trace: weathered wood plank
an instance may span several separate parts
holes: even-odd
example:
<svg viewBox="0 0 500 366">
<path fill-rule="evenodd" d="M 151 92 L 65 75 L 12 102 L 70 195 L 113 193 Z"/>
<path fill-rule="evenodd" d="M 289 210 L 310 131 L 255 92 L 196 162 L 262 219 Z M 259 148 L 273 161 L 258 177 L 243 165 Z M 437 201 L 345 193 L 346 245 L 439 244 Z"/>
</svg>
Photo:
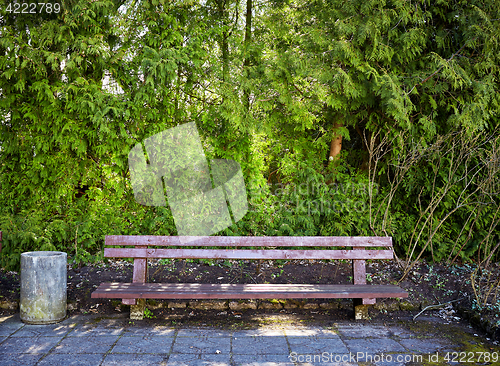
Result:
<svg viewBox="0 0 500 366">
<path fill-rule="evenodd" d="M 148 260 L 145 258 L 134 258 L 133 275 L 133 283 L 143 283 L 147 282 L 148 264 Z M 136 299 L 125 299 L 125 304 L 130 305 L 136 305 Z M 147 246 L 136 246 L 135 249 L 147 249 Z"/>
<path fill-rule="evenodd" d="M 279 284 L 203 284 L 175 283 L 103 283 L 91 294 L 92 298 L 140 298 L 163 299 L 261 299 L 269 298 L 278 299 L 307 298 L 369 298 L 392 297 L 408 297 L 407 292 L 395 285 L 343 285 Z"/>
<path fill-rule="evenodd" d="M 353 274 L 353 283 L 356 285 L 366 285 L 367 282 L 366 277 L 366 260 L 353 260 L 352 266 Z M 360 301 L 363 305 L 376 304 L 376 298 L 364 298 Z M 354 247 L 353 250 L 357 251 L 358 250 L 364 250 L 358 247 Z"/>
<path fill-rule="evenodd" d="M 135 258 L 134 260 L 133 277 L 133 282 L 137 282 L 141 283 L 147 281 L 147 259 L 139 258 Z"/>
<path fill-rule="evenodd" d="M 122 245 L 135 246 L 139 245 L 172 246 L 220 246 L 243 247 L 247 246 L 256 247 L 309 247 L 313 246 L 324 247 L 392 247 L 392 237 L 386 237 L 300 237 L 278 236 L 274 237 L 224 236 L 200 237 L 183 237 L 187 239 L 182 244 L 179 236 L 150 236 L 116 235 L 105 237 L 105 245 Z"/>
<path fill-rule="evenodd" d="M 143 258 L 139 258 L 135 257 L 134 262 L 133 276 L 133 280 L 134 284 L 136 282 L 143 283 L 147 281 L 147 270 L 148 268 L 147 263 L 147 259 Z M 136 246 L 136 249 L 147 249 L 147 247 L 141 246 Z"/>
<path fill-rule="evenodd" d="M 298 250 L 254 250 L 242 249 L 238 250 L 232 249 L 167 249 L 105 248 L 104 253 L 104 257 L 149 258 L 193 259 L 237 259 L 250 260 L 273 259 L 285 259 L 289 260 L 304 259 L 314 259 L 318 260 L 333 259 L 393 259 L 393 250 Z"/>
</svg>

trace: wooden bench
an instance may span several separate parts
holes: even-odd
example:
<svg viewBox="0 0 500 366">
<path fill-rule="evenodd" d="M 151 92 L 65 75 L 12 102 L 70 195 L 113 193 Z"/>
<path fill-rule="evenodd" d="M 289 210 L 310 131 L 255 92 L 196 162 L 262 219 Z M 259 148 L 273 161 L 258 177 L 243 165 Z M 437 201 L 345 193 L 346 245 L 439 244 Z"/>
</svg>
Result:
<svg viewBox="0 0 500 366">
<path fill-rule="evenodd" d="M 104 256 L 110 258 L 134 258 L 133 283 L 103 283 L 92 293 L 91 298 L 121 298 L 123 303 L 131 306 L 131 318 L 140 319 L 144 312 L 145 300 L 138 299 L 304 299 L 320 298 L 324 299 L 341 298 L 353 298 L 356 320 L 368 317 L 367 305 L 375 304 L 376 298 L 403 298 L 408 296 L 407 292 L 395 285 L 367 285 L 365 260 L 393 259 L 392 238 L 388 237 L 223 237 L 183 237 L 182 244 L 179 236 L 106 236 L 105 243 Z M 148 258 L 191 259 L 258 260 L 335 260 L 345 259 L 352 260 L 353 284 L 343 285 L 309 284 L 210 284 L 188 283 L 147 283 Z"/>
</svg>

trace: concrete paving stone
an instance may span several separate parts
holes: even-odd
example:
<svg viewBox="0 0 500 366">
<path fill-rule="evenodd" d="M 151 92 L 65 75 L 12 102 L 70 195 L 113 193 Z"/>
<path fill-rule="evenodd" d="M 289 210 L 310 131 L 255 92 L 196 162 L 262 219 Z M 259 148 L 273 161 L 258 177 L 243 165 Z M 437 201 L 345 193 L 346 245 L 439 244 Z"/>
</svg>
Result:
<svg viewBox="0 0 500 366">
<path fill-rule="evenodd" d="M 354 362 L 349 362 L 353 360 L 353 356 L 348 353 L 338 354 L 331 353 L 317 354 L 305 354 L 299 355 L 295 353 L 290 353 L 290 361 L 294 361 L 296 365 L 301 365 L 305 366 L 314 365 L 344 366 L 359 365 Z"/>
<path fill-rule="evenodd" d="M 229 337 L 225 338 L 213 337 L 215 338 L 195 337 L 177 337 L 174 342 L 173 353 L 190 354 L 216 354 L 217 351 L 224 354 L 229 354 L 231 346 L 231 340 Z"/>
<path fill-rule="evenodd" d="M 114 328 L 123 326 L 123 322 L 124 318 L 120 317 L 116 317 L 118 318 L 112 318 L 98 319 L 98 320 L 97 324 L 103 327 L 114 327 Z M 129 321 L 129 325 L 130 324 L 130 320 L 128 316 L 125 319 Z M 132 322 L 133 325 L 136 322 Z M 141 324 L 140 321 L 139 324 Z"/>
<path fill-rule="evenodd" d="M 89 353 L 99 354 L 108 352 L 112 347 L 119 337 L 117 336 L 89 336 L 85 337 L 67 337 L 62 340 L 55 348 L 53 352 L 55 353 L 70 354 L 91 354 Z"/>
<path fill-rule="evenodd" d="M 22 353 L 35 354 L 42 354 L 47 352 L 55 346 L 61 339 L 57 337 L 28 337 L 12 338 L 12 337 L 0 344 L 0 354 Z"/>
<path fill-rule="evenodd" d="M 6 325 L 15 323 L 19 323 L 22 325 L 24 325 L 20 318 L 20 314 L 18 313 L 11 315 L 0 316 L 0 325 L 2 324 Z"/>
<path fill-rule="evenodd" d="M 166 364 L 168 366 L 230 366 L 230 354 L 173 354 L 170 355 Z"/>
<path fill-rule="evenodd" d="M 91 366 L 100 365 L 104 358 L 104 354 L 61 354 L 51 353 L 41 360 L 36 366 Z"/>
<path fill-rule="evenodd" d="M 284 332 L 287 337 L 306 337 L 327 338 L 339 338 L 339 335 L 334 330 L 330 330 L 319 328 L 307 328 L 305 329 L 285 329 Z"/>
<path fill-rule="evenodd" d="M 68 317 L 59 323 L 58 324 L 66 325 L 71 324 L 78 324 L 85 323 L 89 321 L 89 316 L 87 315 L 80 314 L 76 314 L 74 315 L 68 316 Z"/>
<path fill-rule="evenodd" d="M 355 354 L 360 353 L 364 354 L 373 355 L 384 352 L 405 352 L 406 350 L 402 345 L 391 339 L 385 338 L 378 338 L 373 339 L 349 339 L 343 340 L 350 352 Z"/>
<path fill-rule="evenodd" d="M 3 366 L 34 366 L 43 356 L 43 354 L 32 354 L 13 353 L 9 354 L 0 354 L 0 364 Z"/>
<path fill-rule="evenodd" d="M 420 339 L 414 338 L 412 339 L 403 339 L 398 342 L 409 350 L 414 352 L 421 353 L 434 353 L 441 349 L 445 347 L 449 347 L 451 344 L 441 339 Z"/>
<path fill-rule="evenodd" d="M 358 366 L 358 364 L 354 363 L 335 362 L 331 363 L 316 363 L 312 362 L 312 363 L 307 362 L 305 363 L 298 363 L 295 365 L 300 366 L 343 366 Z"/>
<path fill-rule="evenodd" d="M 170 352 L 174 338 L 173 337 L 157 336 L 146 336 L 142 337 L 121 337 L 118 341 L 114 346 L 111 352 L 114 353 L 133 353 L 142 354 L 147 353 L 158 354 L 162 353 L 167 354 Z"/>
<path fill-rule="evenodd" d="M 10 336 L 13 337 L 34 337 L 41 336 L 54 337 L 58 337 L 62 338 L 75 327 L 75 324 L 69 324 L 65 325 L 59 324 L 53 324 L 49 325 L 26 325 Z"/>
<path fill-rule="evenodd" d="M 295 364 L 289 359 L 289 355 L 285 354 L 271 355 L 238 355 L 234 354 L 233 357 L 233 364 L 239 366 L 291 366 Z"/>
<path fill-rule="evenodd" d="M 428 361 L 428 356 L 424 355 L 414 354 L 408 353 L 402 354 L 384 354 L 383 359 L 378 359 L 374 360 L 373 365 L 378 366 L 396 366 L 417 365 L 421 365 Z"/>
<path fill-rule="evenodd" d="M 117 336 L 121 335 L 124 331 L 124 327 L 114 326 L 107 326 L 103 324 L 99 323 L 100 324 L 79 324 L 74 327 L 72 331 L 68 333 L 68 337 L 78 337 L 99 336 Z"/>
<path fill-rule="evenodd" d="M 146 365 L 151 366 L 163 366 L 167 364 L 168 355 L 135 354 L 108 354 L 105 358 L 101 366 L 142 366 Z"/>
<path fill-rule="evenodd" d="M 403 328 L 397 327 L 389 327 L 389 335 L 390 337 L 407 338 L 412 338 L 416 337 L 416 334 L 415 333 Z"/>
<path fill-rule="evenodd" d="M 164 325 L 125 325 L 123 319 L 99 319 L 86 316 L 84 320 L 69 318 L 57 324 L 40 326 L 23 324 L 17 315 L 0 318 L 0 365 L 28 366 L 35 365 L 126 365 L 270 365 L 342 365 L 387 366 L 413 366 L 428 363 L 428 357 L 439 351 L 440 355 L 447 351 L 452 351 L 461 346 L 440 334 L 438 326 L 422 332 L 413 331 L 400 324 L 384 325 L 338 323 L 331 329 L 308 325 L 295 327 L 289 326 L 279 329 L 262 328 L 236 331 L 191 327 L 180 330 Z M 324 352 L 330 360 L 300 359 L 293 363 L 290 358 L 290 351 L 299 356 L 322 357 Z M 348 356 L 351 351 L 357 362 L 335 361 L 335 356 Z M 415 357 L 423 357 L 423 362 Z M 382 353 L 386 357 L 381 360 Z"/>
<path fill-rule="evenodd" d="M 160 326 L 154 326 L 152 327 L 137 327 L 125 328 L 123 335 L 124 337 L 147 336 L 169 336 L 174 337 L 176 330 L 175 328 Z"/>
<path fill-rule="evenodd" d="M 363 325 L 340 325 L 336 326 L 337 329 L 340 335 L 344 337 L 355 338 L 382 338 L 390 336 L 391 334 L 390 330 L 384 326 L 379 326 Z"/>
<path fill-rule="evenodd" d="M 266 336 L 284 336 L 285 334 L 285 330 L 277 329 L 273 329 L 259 328 L 257 329 L 234 331 L 233 333 L 233 337 L 237 338 L 238 337 L 245 337 Z"/>
<path fill-rule="evenodd" d="M 177 337 L 230 337 L 232 332 L 224 330 L 206 329 L 192 329 L 186 328 L 188 329 L 180 329 L 177 334 Z"/>
<path fill-rule="evenodd" d="M 309 337 L 288 337 L 288 341 L 292 352 L 296 352 L 298 354 L 320 354 L 324 352 L 328 353 L 341 354 L 349 352 L 347 348 L 340 338 L 336 339 L 323 338 Z"/>
<path fill-rule="evenodd" d="M 232 343 L 232 350 L 233 354 L 259 355 L 270 354 L 289 354 L 289 350 L 288 345 L 284 336 L 260 336 L 258 337 L 234 337 Z"/>
<path fill-rule="evenodd" d="M 16 324 L 22 326 L 26 324 L 21 321 L 19 314 L 13 314 L 15 315 L 4 316 L 0 316 L 0 325 L 14 325 Z"/>
<path fill-rule="evenodd" d="M 294 365 L 301 366 L 358 366 L 358 364 L 357 363 L 339 362 L 326 362 L 328 363 L 320 362 L 319 363 L 313 362 L 308 362 L 300 363 L 301 362 L 297 363 Z"/>
<path fill-rule="evenodd" d="M 396 359 L 396 353 L 382 352 L 360 352 L 356 353 L 352 353 L 352 355 L 357 362 L 361 365 L 383 365 L 390 364 L 394 363 L 396 365 L 400 365 L 401 361 Z M 405 364 L 405 362 L 402 363 Z"/>
<path fill-rule="evenodd" d="M 0 336 L 5 337 L 3 336 L 7 337 L 10 336 L 22 328 L 20 327 L 12 326 L 8 326 L 0 324 Z"/>
<path fill-rule="evenodd" d="M 0 336 L 9 336 L 17 331 L 22 328 L 25 324 L 20 321 L 13 321 L 5 320 L 7 321 L 0 322 Z"/>
<path fill-rule="evenodd" d="M 380 361 L 382 362 L 378 362 L 372 363 L 372 365 L 377 366 L 405 366 L 408 364 L 404 362 L 391 361 L 393 362 L 385 361 Z M 408 365 L 410 365 L 409 363 Z"/>
<path fill-rule="evenodd" d="M 309 358 L 305 357 L 303 358 L 297 357 L 297 365 L 317 365 L 340 366 L 349 366 L 353 365 L 357 366 L 359 364 L 355 362 L 350 362 L 354 359 L 352 354 L 327 354 L 321 355 L 321 359 L 318 355 L 311 355 L 317 358 Z M 308 356 L 306 355 L 300 355 L 303 356 Z"/>
</svg>

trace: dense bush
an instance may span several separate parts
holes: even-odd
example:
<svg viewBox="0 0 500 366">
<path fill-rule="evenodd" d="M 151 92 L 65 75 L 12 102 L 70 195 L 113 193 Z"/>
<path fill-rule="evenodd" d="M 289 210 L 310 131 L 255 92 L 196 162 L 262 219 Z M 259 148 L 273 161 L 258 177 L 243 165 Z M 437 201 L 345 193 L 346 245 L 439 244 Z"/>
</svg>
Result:
<svg viewBox="0 0 500 366">
<path fill-rule="evenodd" d="M 498 260 L 500 209 L 499 158 L 499 9 L 494 1 L 415 2 L 386 1 L 274 1 L 263 4 L 219 1 L 170 3 L 165 1 L 73 0 L 65 3 L 60 14 L 13 14 L 1 8 L 0 71 L 0 228 L 5 235 L 0 265 L 17 269 L 21 252 L 32 250 L 65 250 L 77 264 L 99 259 L 105 234 L 175 235 L 177 230 L 168 207 L 146 207 L 134 202 L 127 159 L 130 149 L 149 136 L 187 122 L 196 122 L 207 159 L 235 159 L 242 167 L 250 205 L 247 215 L 219 235 L 392 235 L 397 255 L 405 261 L 407 273 L 413 261 L 423 257 L 436 261 L 474 261 L 484 265 Z M 343 145 L 339 155 L 334 151 L 340 140 Z"/>
</svg>

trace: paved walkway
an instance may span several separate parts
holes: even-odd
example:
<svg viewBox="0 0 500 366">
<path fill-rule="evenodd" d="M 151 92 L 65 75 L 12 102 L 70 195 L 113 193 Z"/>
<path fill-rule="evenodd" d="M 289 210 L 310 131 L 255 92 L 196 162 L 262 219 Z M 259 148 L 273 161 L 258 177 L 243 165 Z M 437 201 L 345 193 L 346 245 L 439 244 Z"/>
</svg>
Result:
<svg viewBox="0 0 500 366">
<path fill-rule="evenodd" d="M 56 325 L 26 325 L 16 316 L 0 318 L 0 365 L 22 366 L 27 365 L 99 365 L 103 366 L 116 365 L 122 366 L 137 365 L 316 365 L 417 365 L 430 364 L 447 365 L 500 364 L 500 349 L 477 335 L 464 333 L 462 338 L 454 333 L 456 329 L 446 325 L 424 320 L 416 323 L 370 324 L 358 324 L 354 322 L 339 322 L 326 329 L 319 326 L 289 326 L 280 329 L 265 327 L 249 330 L 223 330 L 212 328 L 173 327 L 156 325 L 145 326 L 122 319 L 99 319 L 88 316 L 71 317 Z M 463 364 L 452 360 L 460 361 L 460 351 L 471 351 L 467 347 L 473 343 L 474 347 Z M 484 363 L 478 358 L 480 351 L 489 353 L 490 363 Z M 498 362 L 494 362 L 495 352 Z"/>
</svg>

